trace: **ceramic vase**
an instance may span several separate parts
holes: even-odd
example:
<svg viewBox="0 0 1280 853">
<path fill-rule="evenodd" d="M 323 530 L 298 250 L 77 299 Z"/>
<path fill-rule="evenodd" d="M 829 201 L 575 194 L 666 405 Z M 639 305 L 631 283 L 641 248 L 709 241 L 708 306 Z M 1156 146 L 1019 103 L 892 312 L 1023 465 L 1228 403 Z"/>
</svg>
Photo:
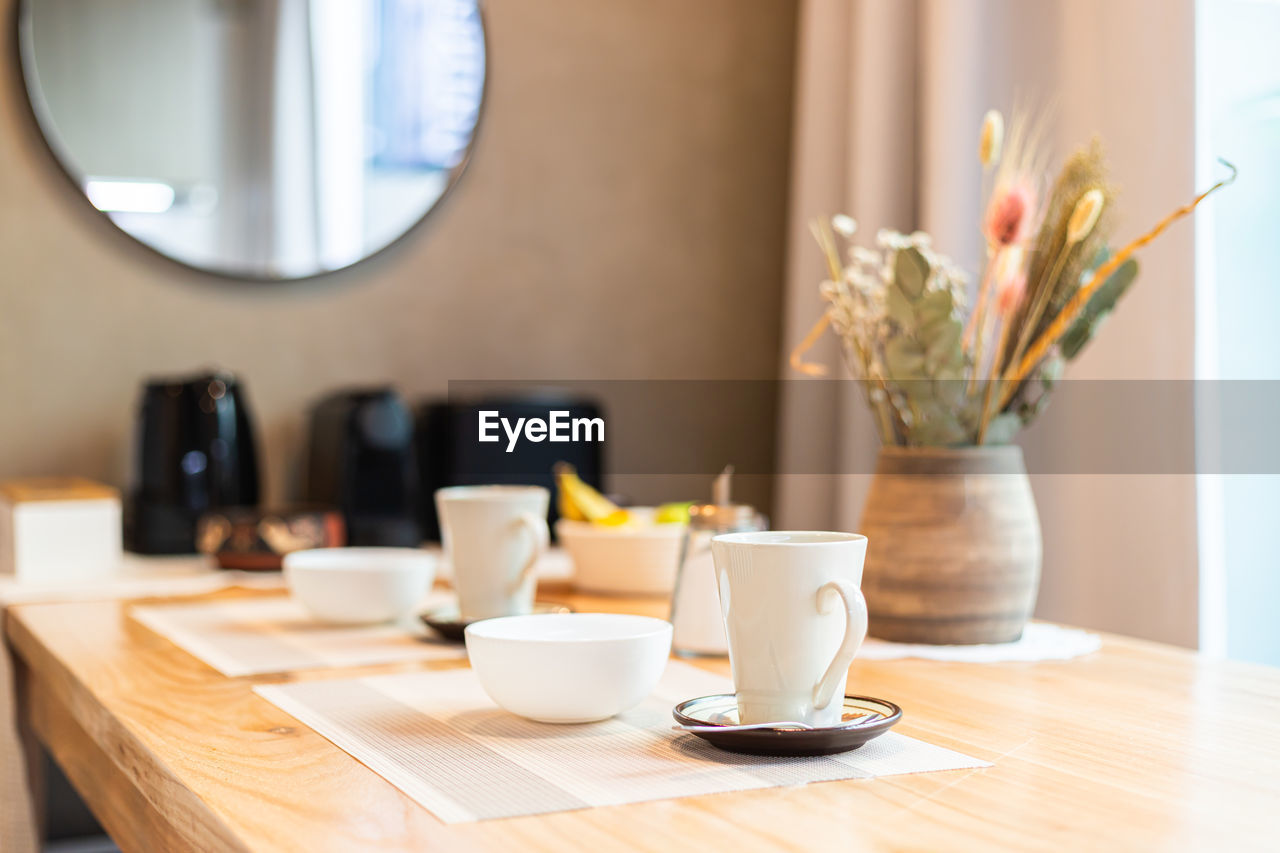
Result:
<svg viewBox="0 0 1280 853">
<path fill-rule="evenodd" d="M 950 644 L 1002 643 L 1018 640 L 1034 608 L 1040 577 L 1042 546 L 1038 516 L 1020 447 L 1014 446 L 956 448 L 882 447 L 859 529 L 870 540 L 862 585 L 869 611 L 869 633 L 875 637 L 905 643 Z"/>
</svg>

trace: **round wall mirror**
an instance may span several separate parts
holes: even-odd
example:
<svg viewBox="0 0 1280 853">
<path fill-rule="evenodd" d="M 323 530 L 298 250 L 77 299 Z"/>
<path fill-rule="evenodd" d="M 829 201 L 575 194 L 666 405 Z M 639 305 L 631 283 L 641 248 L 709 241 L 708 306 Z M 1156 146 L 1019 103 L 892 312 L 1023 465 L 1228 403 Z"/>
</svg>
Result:
<svg viewBox="0 0 1280 853">
<path fill-rule="evenodd" d="M 19 27 L 22 67 L 33 111 L 52 152 L 87 200 L 134 239 L 183 264 L 212 272 L 251 279 L 294 279 L 344 268 L 386 247 L 421 221 L 455 182 L 468 156 L 482 104 L 486 49 L 477 0 L 21 0 Z"/>
</svg>

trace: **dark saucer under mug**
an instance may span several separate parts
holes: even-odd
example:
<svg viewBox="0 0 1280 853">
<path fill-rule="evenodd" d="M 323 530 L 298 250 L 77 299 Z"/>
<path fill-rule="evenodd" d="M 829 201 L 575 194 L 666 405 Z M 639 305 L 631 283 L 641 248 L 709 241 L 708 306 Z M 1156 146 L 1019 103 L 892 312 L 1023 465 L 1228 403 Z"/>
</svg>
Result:
<svg viewBox="0 0 1280 853">
<path fill-rule="evenodd" d="M 726 727 L 724 731 L 706 730 L 688 732 L 725 751 L 758 755 L 785 756 L 814 756 L 835 754 L 855 749 L 886 732 L 902 718 L 902 709 L 892 702 L 863 696 L 845 695 L 841 724 L 812 730 L 767 728 L 763 729 L 735 730 L 729 727 L 738 725 L 737 701 L 735 694 L 718 694 L 686 700 L 673 708 L 674 719 L 683 726 Z"/>
<path fill-rule="evenodd" d="M 465 642 L 465 627 L 477 620 L 464 621 L 460 617 L 457 603 L 450 603 L 423 612 L 418 616 L 424 624 L 443 638 L 458 642 Z M 534 602 L 532 614 L 557 614 L 574 612 L 573 608 L 565 604 L 550 602 Z"/>
</svg>

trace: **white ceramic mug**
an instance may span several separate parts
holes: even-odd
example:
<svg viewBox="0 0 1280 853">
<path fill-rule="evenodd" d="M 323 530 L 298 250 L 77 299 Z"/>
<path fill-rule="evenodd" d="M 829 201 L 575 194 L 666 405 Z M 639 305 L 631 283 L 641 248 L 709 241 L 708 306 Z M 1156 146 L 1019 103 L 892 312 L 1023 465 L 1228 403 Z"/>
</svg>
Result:
<svg viewBox="0 0 1280 853">
<path fill-rule="evenodd" d="M 435 498 L 441 526 L 444 551 L 452 563 L 454 586 L 458 594 L 461 619 L 468 621 L 502 616 L 525 615 L 532 611 L 536 581 L 533 571 L 537 561 L 549 546 L 549 532 L 546 520 L 549 503 L 549 490 L 538 486 L 489 485 L 449 487 L 436 491 Z"/>
<path fill-rule="evenodd" d="M 792 721 L 822 727 L 840 723 L 846 675 L 867 631 L 867 609 L 860 589 L 867 539 L 859 534 L 832 532 L 773 531 L 724 534 L 711 540 L 741 724 Z"/>
</svg>

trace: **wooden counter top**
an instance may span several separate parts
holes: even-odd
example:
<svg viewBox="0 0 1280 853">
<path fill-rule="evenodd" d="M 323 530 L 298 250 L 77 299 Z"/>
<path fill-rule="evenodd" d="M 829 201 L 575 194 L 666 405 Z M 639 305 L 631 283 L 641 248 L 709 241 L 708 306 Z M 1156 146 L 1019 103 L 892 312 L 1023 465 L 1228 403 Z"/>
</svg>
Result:
<svg viewBox="0 0 1280 853">
<path fill-rule="evenodd" d="M 16 605 L 8 611 L 6 635 L 16 654 L 22 711 L 104 825 L 124 850 L 385 851 L 442 849 L 565 850 L 795 849 L 896 850 L 1168 848 L 1229 849 L 1275 847 L 1280 819 L 1280 670 L 1204 661 L 1184 650 L 1110 636 L 1099 653 L 1069 662 L 964 664 L 910 660 L 854 663 L 850 689 L 898 702 L 907 712 L 899 731 L 994 762 L 991 768 L 775 788 L 469 824 L 445 825 L 341 750 L 250 691 L 257 684 L 466 664 L 413 664 L 235 679 L 222 676 L 129 618 L 127 602 Z M 662 614 L 663 602 L 567 596 L 577 608 Z M 706 668 L 727 672 L 727 664 L 711 661 Z"/>
</svg>

